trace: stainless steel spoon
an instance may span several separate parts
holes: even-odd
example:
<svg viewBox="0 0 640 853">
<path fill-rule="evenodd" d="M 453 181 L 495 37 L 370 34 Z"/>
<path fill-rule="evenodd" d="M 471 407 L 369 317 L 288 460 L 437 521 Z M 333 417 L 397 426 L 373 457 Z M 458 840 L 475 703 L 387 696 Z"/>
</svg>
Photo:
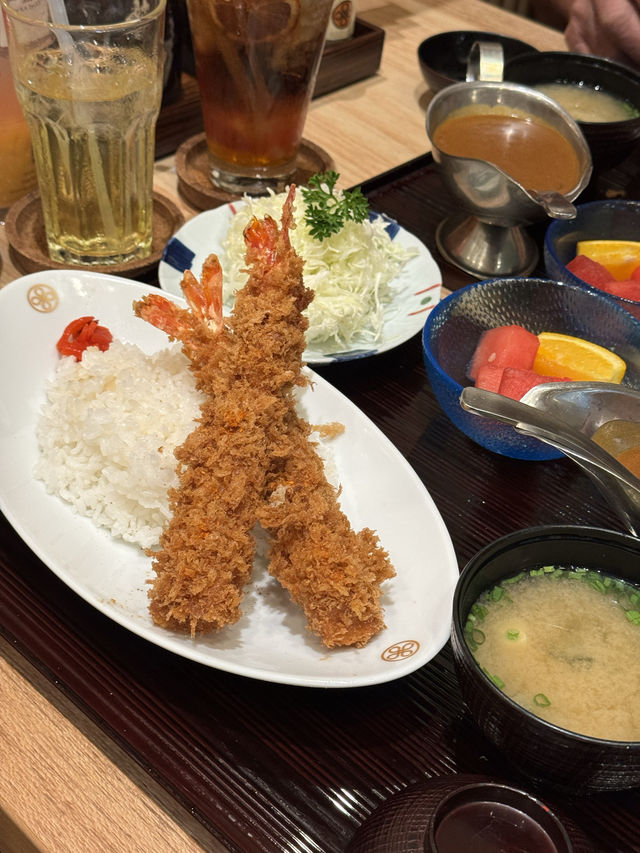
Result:
<svg viewBox="0 0 640 853">
<path fill-rule="evenodd" d="M 461 392 L 460 403 L 466 411 L 512 425 L 519 432 L 539 439 L 561 451 L 584 469 L 604 492 L 633 535 L 640 536 L 640 480 L 615 458 L 578 429 L 555 415 L 510 398 L 474 387 L 467 387 Z"/>
</svg>

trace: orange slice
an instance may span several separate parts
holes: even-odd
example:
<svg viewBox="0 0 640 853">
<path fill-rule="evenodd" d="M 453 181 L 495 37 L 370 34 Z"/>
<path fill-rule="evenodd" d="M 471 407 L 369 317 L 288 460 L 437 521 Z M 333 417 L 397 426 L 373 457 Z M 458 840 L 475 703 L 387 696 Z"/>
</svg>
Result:
<svg viewBox="0 0 640 853">
<path fill-rule="evenodd" d="M 562 334 L 545 332 L 538 335 L 540 343 L 532 369 L 539 374 L 575 380 L 600 381 L 620 383 L 627 368 L 624 360 L 610 350 L 583 339 Z"/>
<path fill-rule="evenodd" d="M 300 0 L 244 0 L 233 2 L 229 0 L 218 0 L 213 5 L 213 15 L 221 29 L 232 39 L 245 42 L 258 43 L 270 41 L 287 35 L 296 25 L 300 10 Z"/>
<path fill-rule="evenodd" d="M 576 254 L 582 254 L 603 265 L 613 275 L 615 279 L 621 281 L 630 279 L 632 273 L 636 267 L 640 266 L 640 241 L 620 240 L 585 240 L 577 242 Z"/>
</svg>

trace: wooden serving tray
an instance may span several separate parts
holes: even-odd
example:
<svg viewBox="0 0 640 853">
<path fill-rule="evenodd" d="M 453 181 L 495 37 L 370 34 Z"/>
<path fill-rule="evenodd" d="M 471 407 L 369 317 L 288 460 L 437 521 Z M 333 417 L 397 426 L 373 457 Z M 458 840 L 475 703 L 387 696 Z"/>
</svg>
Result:
<svg viewBox="0 0 640 853">
<path fill-rule="evenodd" d="M 314 98 L 374 75 L 380 67 L 385 34 L 381 28 L 356 18 L 353 35 L 349 38 L 333 42 L 326 42 L 314 90 Z"/>
<path fill-rule="evenodd" d="M 411 784 L 451 774 L 480 773 L 529 789 L 529 782 L 518 775 L 478 732 L 463 705 L 448 645 L 429 663 L 407 677 L 386 684 L 356 689 L 320 690 L 279 685 L 228 674 L 179 657 L 128 632 L 89 606 L 42 564 L 4 519 L 0 519 L 0 633 L 202 823 L 203 828 L 233 851 L 345 853 L 361 822 L 379 805 Z M 519 528 L 557 522 L 621 528 L 590 479 L 566 459 L 540 463 L 515 461 L 481 449 L 457 430 L 442 412 L 431 391 L 422 362 L 420 334 L 398 348 L 378 356 L 327 366 L 317 371 L 354 401 L 404 454 L 430 492 L 451 535 L 461 568 L 483 544 Z M 384 211 L 423 239 L 435 253 L 433 235 L 441 216 L 451 208 L 429 155 L 363 185 L 375 209 Z M 602 795 L 594 799 L 557 798 L 543 790 L 544 801 L 574 821 L 591 840 L 595 851 L 640 852 L 640 791 Z M 444 284 L 452 290 L 466 282 L 442 265 Z"/>
</svg>

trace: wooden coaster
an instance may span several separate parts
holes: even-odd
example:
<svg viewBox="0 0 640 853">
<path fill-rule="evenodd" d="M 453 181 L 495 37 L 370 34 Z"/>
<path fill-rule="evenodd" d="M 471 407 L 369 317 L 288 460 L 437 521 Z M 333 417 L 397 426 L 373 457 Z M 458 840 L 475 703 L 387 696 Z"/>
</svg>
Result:
<svg viewBox="0 0 640 853">
<path fill-rule="evenodd" d="M 191 137 L 181 144 L 176 153 L 175 158 L 179 192 L 188 203 L 200 210 L 211 209 L 239 198 L 239 194 L 232 194 L 218 188 L 211 182 L 209 160 L 205 134 L 201 133 Z M 328 153 L 310 141 L 303 138 L 296 162 L 296 170 L 292 178 L 292 183 L 305 184 L 313 174 L 326 171 L 334 168 L 334 162 Z"/>
<path fill-rule="evenodd" d="M 24 274 L 50 269 L 80 269 L 106 273 L 134 278 L 142 277 L 156 268 L 161 258 L 165 245 L 184 222 L 184 216 L 174 202 L 157 192 L 153 192 L 153 232 L 151 253 L 148 257 L 121 264 L 85 265 L 55 262 L 50 258 L 46 241 L 42 208 L 38 191 L 33 191 L 18 201 L 8 210 L 5 226 L 11 258 L 16 267 Z"/>
</svg>

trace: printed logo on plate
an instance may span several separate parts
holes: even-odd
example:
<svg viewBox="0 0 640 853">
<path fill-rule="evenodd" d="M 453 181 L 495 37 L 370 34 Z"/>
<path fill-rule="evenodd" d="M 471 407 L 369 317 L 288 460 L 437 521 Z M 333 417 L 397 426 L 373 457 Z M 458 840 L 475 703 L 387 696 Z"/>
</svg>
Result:
<svg viewBox="0 0 640 853">
<path fill-rule="evenodd" d="M 30 287 L 27 293 L 27 298 L 29 303 L 34 310 L 43 313 L 49 313 L 53 311 L 57 308 L 59 302 L 59 298 L 55 289 L 45 284 L 37 284 Z"/>
<path fill-rule="evenodd" d="M 395 662 L 407 659 L 417 653 L 420 647 L 420 642 L 413 640 L 407 640 L 396 643 L 388 647 L 381 654 L 382 659 L 389 662 Z"/>
</svg>

